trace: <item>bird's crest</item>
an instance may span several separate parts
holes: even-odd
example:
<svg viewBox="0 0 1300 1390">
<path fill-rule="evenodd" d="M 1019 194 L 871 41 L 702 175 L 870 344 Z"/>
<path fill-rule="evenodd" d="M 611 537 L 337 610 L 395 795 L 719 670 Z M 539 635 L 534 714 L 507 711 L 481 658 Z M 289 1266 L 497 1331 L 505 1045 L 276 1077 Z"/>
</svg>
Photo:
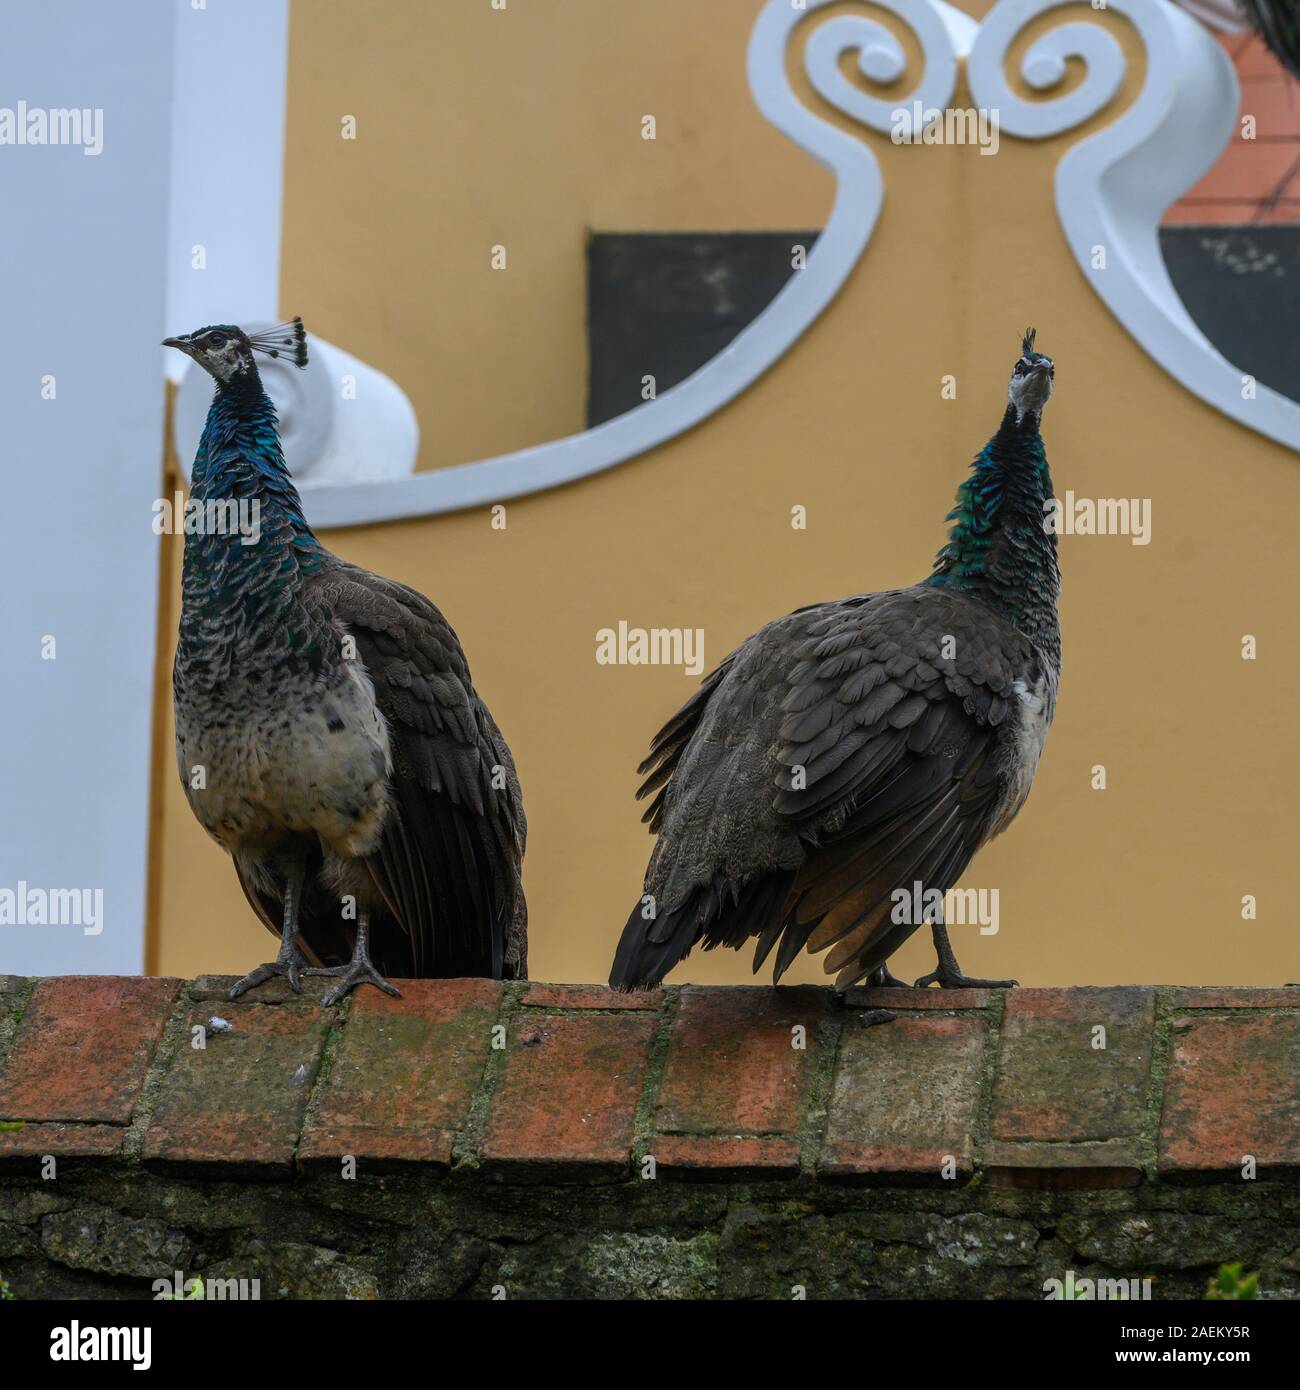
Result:
<svg viewBox="0 0 1300 1390">
<path fill-rule="evenodd" d="M 247 336 L 251 348 L 272 358 L 283 357 L 299 368 L 304 368 L 309 364 L 305 330 L 300 316 L 296 316 L 289 322 Z"/>
<path fill-rule="evenodd" d="M 1022 342 L 1022 352 L 1025 357 L 1031 357 L 1035 355 L 1034 345 L 1036 334 L 1036 328 L 1029 328 L 1024 335 Z"/>
</svg>

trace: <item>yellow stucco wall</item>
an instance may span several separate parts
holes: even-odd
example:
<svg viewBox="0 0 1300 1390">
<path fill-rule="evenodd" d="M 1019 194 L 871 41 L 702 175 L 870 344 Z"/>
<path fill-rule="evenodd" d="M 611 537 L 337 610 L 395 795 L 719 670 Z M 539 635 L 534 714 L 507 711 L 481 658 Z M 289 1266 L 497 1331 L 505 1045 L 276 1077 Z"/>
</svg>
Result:
<svg viewBox="0 0 1300 1390">
<path fill-rule="evenodd" d="M 1300 976 L 1300 949 L 1287 905 L 1294 880 L 1297 650 L 1291 559 L 1300 459 L 1203 406 L 1142 354 L 1087 287 L 1069 255 L 1052 206 L 1051 171 L 1070 137 L 1037 145 L 1006 139 L 997 158 L 966 148 L 900 148 L 843 122 L 878 151 L 888 194 L 869 251 L 836 302 L 786 359 L 734 404 L 683 438 L 597 478 L 510 503 L 506 531 L 491 530 L 486 510 L 330 534 L 337 553 L 427 591 L 461 633 L 476 680 L 516 752 L 532 831 L 526 870 L 535 978 L 602 980 L 651 848 L 631 795 L 647 740 L 697 683 L 677 670 L 596 665 L 595 632 L 617 624 L 703 627 L 709 666 L 765 621 L 798 605 L 923 578 L 966 463 L 996 426 L 1020 331 L 1031 322 L 1059 367 L 1044 432 L 1057 486 L 1082 496 L 1151 498 L 1154 539 L 1063 538 L 1065 671 L 1057 716 L 1031 801 L 1012 831 L 978 858 L 963 883 L 1001 890 L 1001 934 L 954 933 L 964 968 L 1033 984 L 1132 981 L 1271 982 Z M 583 243 L 586 231 L 820 227 L 830 207 L 830 177 L 761 120 L 744 85 L 744 49 L 759 0 L 567 0 L 491 9 L 486 0 L 442 0 L 436 5 L 318 0 L 293 8 L 281 308 L 396 378 L 420 414 L 424 469 L 483 457 L 580 429 L 585 387 Z M 272 941 L 247 910 L 228 862 L 192 820 L 175 779 L 166 683 L 161 684 L 152 969 L 175 974 L 244 970 L 267 956 Z M 748 980 L 747 954 L 692 955 L 673 980 Z M 178 556 L 167 554 L 161 659 L 170 667 Z M 929 943 L 914 939 L 893 963 L 908 978 L 930 967 Z M 787 979 L 822 980 L 819 961 L 804 959 Z M 489 270 L 488 247 L 508 245 L 509 271 Z M 1259 660 L 1240 660 L 1242 634 L 1258 635 Z M 1242 894 L 1258 896 L 1259 921 L 1241 921 Z M 358 117 L 357 142 L 339 140 L 341 115 Z M 639 139 L 645 112 L 657 115 L 658 141 Z M 940 376 L 956 375 L 957 400 L 940 399 Z M 807 531 L 789 525 L 795 503 L 808 508 Z M 1108 790 L 1090 788 L 1094 764 L 1106 766 Z"/>
</svg>

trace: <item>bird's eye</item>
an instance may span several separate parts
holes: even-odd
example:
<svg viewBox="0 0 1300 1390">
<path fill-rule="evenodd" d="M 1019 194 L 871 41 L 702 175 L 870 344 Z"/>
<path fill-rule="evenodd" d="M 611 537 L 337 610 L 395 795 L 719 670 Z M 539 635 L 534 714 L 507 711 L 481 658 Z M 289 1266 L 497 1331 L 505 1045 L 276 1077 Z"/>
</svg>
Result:
<svg viewBox="0 0 1300 1390">
<path fill-rule="evenodd" d="M 1014 375 L 1019 376 L 1023 375 L 1025 370 L 1025 365 L 1023 361 L 1018 361 L 1014 368 Z"/>
<path fill-rule="evenodd" d="M 219 333 L 215 333 L 208 336 L 208 345 L 214 349 L 218 349 L 224 346 L 227 341 L 225 335 Z"/>
</svg>

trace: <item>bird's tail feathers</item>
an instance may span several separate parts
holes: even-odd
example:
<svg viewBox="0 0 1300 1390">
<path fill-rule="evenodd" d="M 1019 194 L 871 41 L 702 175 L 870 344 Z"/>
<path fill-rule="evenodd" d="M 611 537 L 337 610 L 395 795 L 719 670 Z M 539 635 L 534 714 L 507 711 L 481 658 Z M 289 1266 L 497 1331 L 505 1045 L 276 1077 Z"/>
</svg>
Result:
<svg viewBox="0 0 1300 1390">
<path fill-rule="evenodd" d="M 660 983 L 666 974 L 700 942 L 706 950 L 724 946 L 740 949 L 753 936 L 767 937 L 774 920 L 778 928 L 794 875 L 792 871 L 765 874 L 740 885 L 718 874 L 709 884 L 694 889 L 681 903 L 670 909 L 658 908 L 645 896 L 634 907 L 625 926 L 617 948 L 609 982 L 612 988 L 622 990 L 649 989 Z M 763 951 L 755 965 L 756 971 L 767 951 Z"/>
</svg>

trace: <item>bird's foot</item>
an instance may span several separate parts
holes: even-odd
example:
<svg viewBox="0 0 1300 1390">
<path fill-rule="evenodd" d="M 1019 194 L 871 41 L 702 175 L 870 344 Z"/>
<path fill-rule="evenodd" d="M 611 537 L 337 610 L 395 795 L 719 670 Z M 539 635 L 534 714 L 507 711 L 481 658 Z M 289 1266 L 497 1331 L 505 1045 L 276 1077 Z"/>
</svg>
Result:
<svg viewBox="0 0 1300 1390">
<path fill-rule="evenodd" d="M 858 1024 L 864 1028 L 886 1023 L 897 1020 L 897 1014 L 887 1009 L 865 1009 L 858 1012 Z"/>
<path fill-rule="evenodd" d="M 959 971 L 945 970 L 941 965 L 933 971 L 915 981 L 914 988 L 923 989 L 937 983 L 941 989 L 1008 989 L 1019 985 L 1016 979 L 992 979 L 969 977 Z"/>
<path fill-rule="evenodd" d="M 307 972 L 307 961 L 295 944 L 282 945 L 276 961 L 258 966 L 230 987 L 227 998 L 234 1000 L 249 990 L 278 975 L 287 979 L 290 987 L 294 993 L 301 993 L 301 975 Z"/>
<path fill-rule="evenodd" d="M 338 1003 L 360 984 L 370 983 L 392 997 L 401 997 L 400 991 L 386 980 L 382 976 L 368 959 L 354 959 L 345 966 L 327 967 L 308 967 L 302 973 L 313 976 L 327 976 L 337 978 L 339 982 L 322 997 L 322 1006 L 328 1007 Z"/>
<path fill-rule="evenodd" d="M 969 977 L 962 972 L 953 952 L 943 920 L 936 920 L 931 925 L 937 960 L 936 969 L 915 981 L 914 988 L 923 989 L 937 983 L 941 989 L 1007 989 L 1017 986 L 1018 981 L 1011 979 L 985 979 Z"/>
<path fill-rule="evenodd" d="M 891 973 L 886 965 L 881 965 L 868 979 L 866 983 L 872 988 L 909 988 L 906 982 L 897 978 Z"/>
<path fill-rule="evenodd" d="M 869 1027 L 897 1020 L 897 1015 L 888 1009 L 879 1009 L 868 1008 L 858 1010 L 858 1021 L 861 1027 Z M 832 989 L 831 994 L 832 1001 L 839 1007 L 849 1007 L 846 994 L 840 990 Z"/>
</svg>

